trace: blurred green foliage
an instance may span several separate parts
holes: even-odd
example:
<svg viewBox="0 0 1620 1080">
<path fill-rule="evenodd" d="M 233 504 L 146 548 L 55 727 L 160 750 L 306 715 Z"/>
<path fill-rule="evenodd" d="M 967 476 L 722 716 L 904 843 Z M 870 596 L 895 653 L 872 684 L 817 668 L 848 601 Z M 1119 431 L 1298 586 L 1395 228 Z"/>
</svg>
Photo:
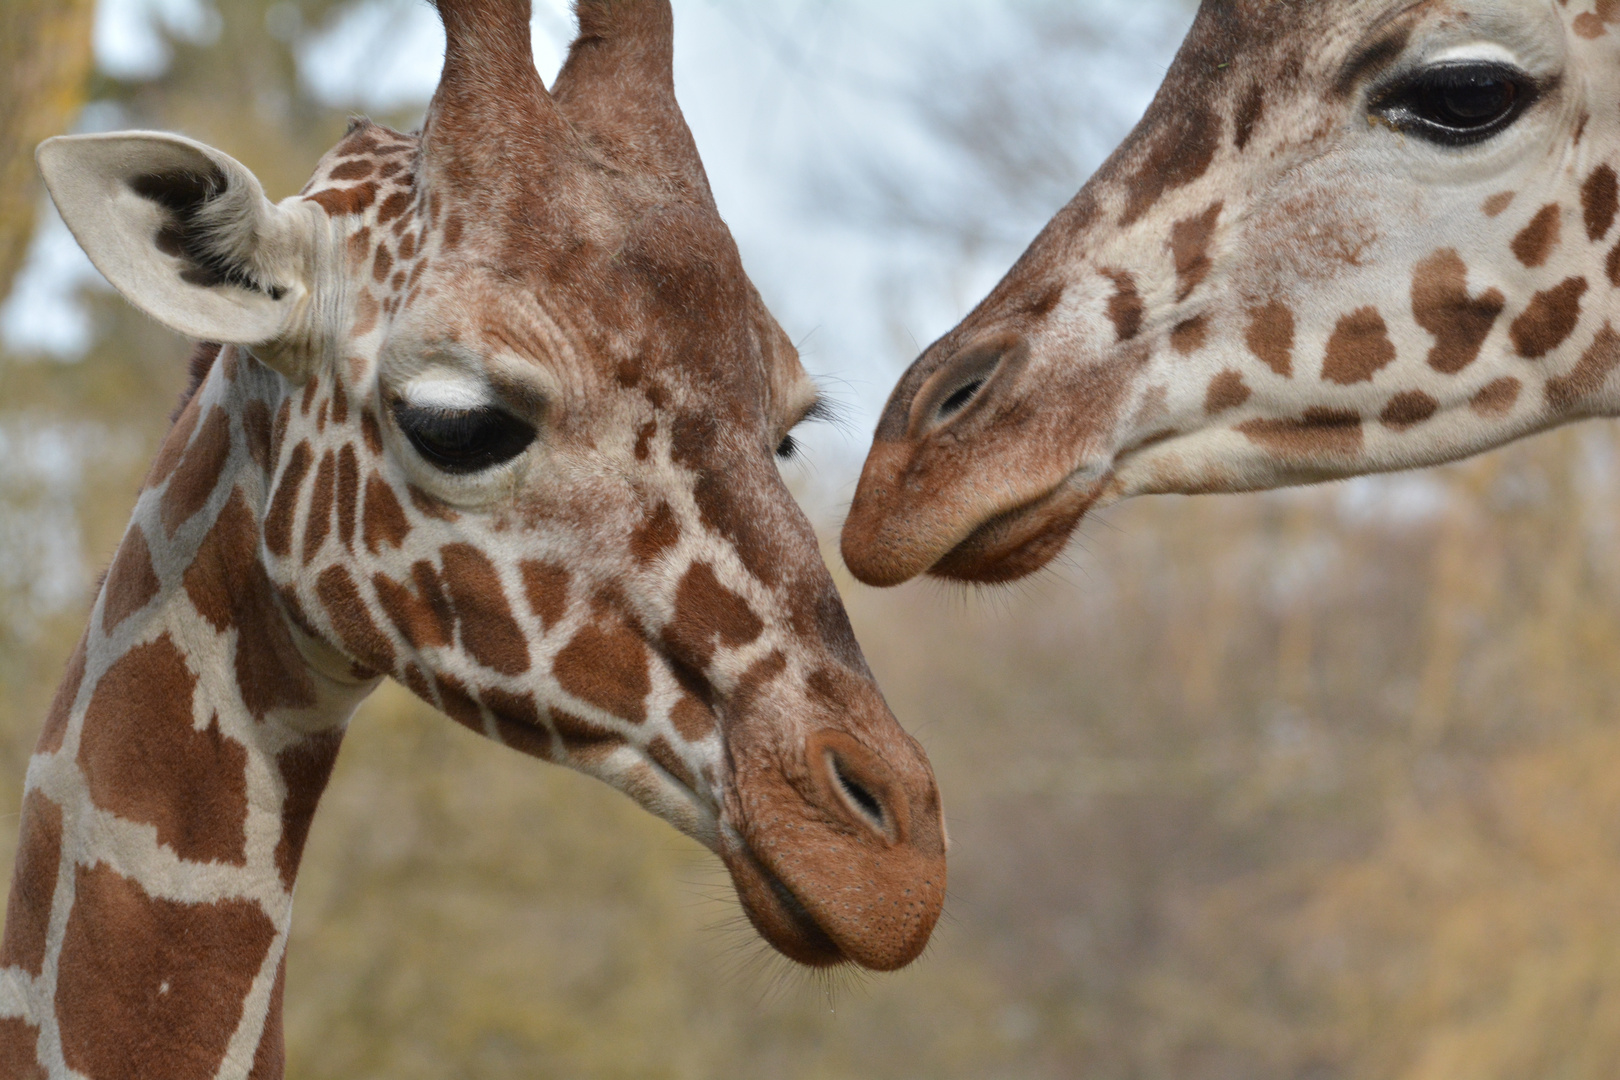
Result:
<svg viewBox="0 0 1620 1080">
<path fill-rule="evenodd" d="M 953 837 L 952 900 L 933 947 L 913 969 L 892 977 L 812 979 L 772 959 L 744 926 L 714 860 L 604 786 L 481 741 L 388 687 L 357 716 L 307 851 L 289 965 L 287 1023 L 291 1077 L 1048 1078 L 1219 1080 L 1605 1080 L 1620 1073 L 1620 559 L 1620 439 L 1594 423 L 1433 474 L 1263 497 L 1139 501 L 1089 525 L 1067 568 L 1022 588 L 981 597 L 925 585 L 885 593 L 846 588 L 856 626 L 896 712 L 928 745 L 945 792 Z M 28 751 L 89 599 L 90 579 L 65 604 L 41 585 L 46 556 L 76 549 L 91 567 L 110 557 L 183 378 L 185 345 L 106 295 L 95 297 L 96 344 L 78 363 L 0 356 L 0 793 L 16 808 Z M 286 45 L 265 33 L 265 2 L 234 0 L 209 47 L 179 44 L 169 73 L 147 84 L 97 83 L 93 96 L 122 103 L 131 125 L 176 128 L 220 146 L 257 170 L 274 197 L 294 190 L 345 121 L 300 93 Z M 303 21 L 318 26 L 331 5 L 307 3 Z M 0 829 L 0 860 L 16 839 Z"/>
</svg>

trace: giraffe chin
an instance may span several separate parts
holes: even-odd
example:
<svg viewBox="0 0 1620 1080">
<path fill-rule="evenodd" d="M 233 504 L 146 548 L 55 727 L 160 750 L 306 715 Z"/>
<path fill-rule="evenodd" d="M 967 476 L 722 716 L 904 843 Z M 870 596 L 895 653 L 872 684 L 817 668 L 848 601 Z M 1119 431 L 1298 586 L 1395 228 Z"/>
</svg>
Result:
<svg viewBox="0 0 1620 1080">
<path fill-rule="evenodd" d="M 819 924 L 789 887 L 773 873 L 740 841 L 722 846 L 721 855 L 731 876 L 744 912 L 758 933 L 775 949 L 791 960 L 809 967 L 829 968 L 852 960 Z"/>
<path fill-rule="evenodd" d="M 928 569 L 927 575 L 945 580 L 975 584 L 1006 584 L 1040 571 L 1062 552 L 1085 513 L 1096 503 L 1104 483 L 1077 486 L 1067 479 L 1040 497 L 983 522 Z"/>
</svg>

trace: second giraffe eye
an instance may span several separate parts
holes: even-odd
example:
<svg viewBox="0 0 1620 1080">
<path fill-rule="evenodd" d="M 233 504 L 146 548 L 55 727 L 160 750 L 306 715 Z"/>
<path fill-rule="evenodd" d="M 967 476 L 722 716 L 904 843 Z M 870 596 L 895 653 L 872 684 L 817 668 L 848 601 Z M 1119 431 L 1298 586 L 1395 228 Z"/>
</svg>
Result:
<svg viewBox="0 0 1620 1080">
<path fill-rule="evenodd" d="M 1374 100 L 1373 111 L 1399 130 L 1445 146 L 1466 147 L 1483 142 L 1511 126 L 1536 98 L 1536 83 L 1522 71 L 1501 63 L 1455 62 L 1435 65 L 1415 73 L 1385 89 Z"/>
<path fill-rule="evenodd" d="M 524 451 L 536 438 L 534 427 L 496 407 L 461 409 L 416 406 L 400 400 L 392 407 L 395 420 L 414 448 L 432 464 L 447 472 L 459 474 L 478 472 L 510 461 Z"/>
</svg>

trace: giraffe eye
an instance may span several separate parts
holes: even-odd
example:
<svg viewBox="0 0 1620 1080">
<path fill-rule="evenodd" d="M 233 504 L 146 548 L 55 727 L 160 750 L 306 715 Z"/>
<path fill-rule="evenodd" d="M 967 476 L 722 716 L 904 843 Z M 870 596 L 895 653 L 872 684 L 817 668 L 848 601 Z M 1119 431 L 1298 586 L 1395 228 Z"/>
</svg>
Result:
<svg viewBox="0 0 1620 1080">
<path fill-rule="evenodd" d="M 528 447 L 537 436 L 532 426 L 497 408 L 453 409 L 417 406 L 399 400 L 393 407 L 394 419 L 414 448 L 432 464 L 447 472 L 461 474 L 478 472 L 510 461 Z"/>
<path fill-rule="evenodd" d="M 1377 95 L 1372 111 L 1397 129 L 1443 146 L 1464 147 L 1482 143 L 1509 127 L 1534 101 L 1538 92 L 1534 81 L 1518 69 L 1500 63 L 1458 62 L 1433 65 L 1403 78 Z"/>
</svg>

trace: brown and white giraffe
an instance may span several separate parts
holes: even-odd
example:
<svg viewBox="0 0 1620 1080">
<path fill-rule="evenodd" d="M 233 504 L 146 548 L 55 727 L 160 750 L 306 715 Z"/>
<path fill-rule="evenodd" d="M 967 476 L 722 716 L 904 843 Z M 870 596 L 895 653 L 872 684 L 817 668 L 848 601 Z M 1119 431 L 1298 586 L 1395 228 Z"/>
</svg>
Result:
<svg viewBox="0 0 1620 1080">
<path fill-rule="evenodd" d="M 1450 461 L 1573 419 L 1620 414 L 1620 179 L 1620 3 L 1615 0 L 1203 0 L 1190 33 L 1142 122 L 979 307 L 913 364 L 887 404 L 842 539 L 845 560 L 869 584 L 895 584 L 925 572 L 965 581 L 1011 581 L 1047 564 L 1088 509 L 1137 494 L 1245 491 Z"/>
<path fill-rule="evenodd" d="M 449 42 L 442 80 L 419 138 L 360 121 L 326 157 L 303 194 L 272 206 L 249 171 L 220 152 L 172 135 L 145 133 L 51 139 L 38 160 L 65 220 L 101 270 L 129 300 L 166 325 L 203 340 L 197 385 L 158 454 L 28 769 L 20 848 L 0 952 L 0 1076 L 175 1079 L 282 1075 L 281 976 L 299 855 L 351 711 L 387 675 L 468 727 L 525 752 L 599 776 L 721 854 L 752 923 L 777 949 L 805 964 L 898 968 L 921 951 L 943 903 L 945 837 L 939 798 L 924 754 L 893 719 L 867 669 L 811 530 L 780 478 L 774 457 L 817 400 L 792 348 L 746 278 L 673 95 L 668 0 L 580 0 L 580 36 L 549 95 L 529 55 L 529 0 L 439 0 Z"/>
</svg>

